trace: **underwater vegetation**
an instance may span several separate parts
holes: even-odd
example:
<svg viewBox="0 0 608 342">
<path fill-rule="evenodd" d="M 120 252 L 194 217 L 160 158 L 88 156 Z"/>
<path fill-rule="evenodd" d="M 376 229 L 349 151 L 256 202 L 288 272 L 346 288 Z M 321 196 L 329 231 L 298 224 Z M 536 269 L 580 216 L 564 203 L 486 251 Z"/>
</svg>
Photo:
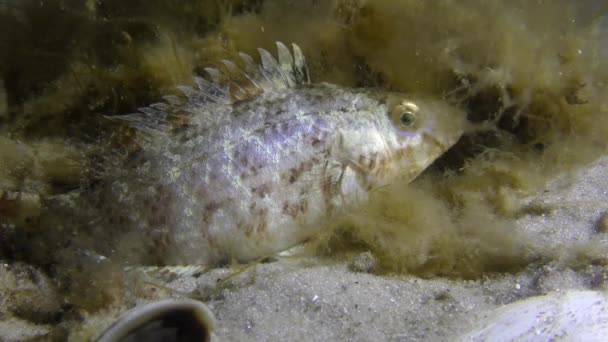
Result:
<svg viewBox="0 0 608 342">
<path fill-rule="evenodd" d="M 111 160 L 117 155 L 132 156 L 138 148 L 130 131 L 105 117 L 135 112 L 140 107 L 159 101 L 163 95 L 176 93 L 175 86 L 192 83 L 191 78 L 224 59 L 236 59 L 239 50 L 253 55 L 258 46 L 273 51 L 274 41 L 296 42 L 305 53 L 313 81 L 358 87 L 378 87 L 386 90 L 425 94 L 443 98 L 467 111 L 470 126 L 461 140 L 412 184 L 400 184 L 374 192 L 369 205 L 337 222 L 328 222 L 329 229 L 310 244 L 316 252 L 336 258 L 370 250 L 377 260 L 377 272 L 411 273 L 428 277 L 440 275 L 461 278 L 478 278 L 489 273 L 515 270 L 541 257 L 527 247 L 526 240 L 512 233 L 512 222 L 522 211 L 524 197 L 540 190 L 551 177 L 591 161 L 606 152 L 608 55 L 606 33 L 608 5 L 602 1 L 394 0 L 283 1 L 279 0 L 95 1 L 1 1 L 0 6 L 0 253 L 2 259 L 25 261 L 39 266 L 58 280 L 70 304 L 94 311 L 112 298 L 111 277 L 105 278 L 94 258 L 83 257 L 82 251 L 99 247 L 126 251 L 117 263 L 128 262 L 132 252 L 143 248 L 138 233 L 121 231 L 119 222 L 115 222 L 116 232 L 101 231 L 95 221 L 108 218 L 96 216 L 95 205 L 85 207 L 83 198 L 96 205 L 123 195 L 118 188 L 112 194 L 100 190 L 113 173 Z M 96 298 L 81 299 L 77 294 L 89 287 L 90 276 L 104 289 Z M 91 218 L 84 227 L 78 224 L 80 217 Z M 103 265 L 103 271 L 112 272 L 116 265 Z"/>
</svg>

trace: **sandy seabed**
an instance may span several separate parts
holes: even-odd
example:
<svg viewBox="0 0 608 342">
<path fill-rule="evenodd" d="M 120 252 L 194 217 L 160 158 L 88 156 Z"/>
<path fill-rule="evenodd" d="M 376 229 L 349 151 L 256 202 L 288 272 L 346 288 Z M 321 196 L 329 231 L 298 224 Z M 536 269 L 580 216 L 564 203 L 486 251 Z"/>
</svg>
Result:
<svg viewBox="0 0 608 342">
<path fill-rule="evenodd" d="M 516 273 L 489 275 L 480 280 L 462 280 L 441 278 L 425 279 L 409 275 L 382 276 L 352 271 L 347 263 L 331 263 L 315 257 L 301 258 L 281 258 L 277 261 L 259 264 L 232 278 L 224 289 L 211 295 L 206 302 L 215 315 L 215 339 L 225 341 L 262 340 L 271 341 L 340 341 L 344 340 L 367 341 L 448 341 L 496 322 L 499 318 L 494 312 L 508 304 L 534 297 L 551 299 L 553 304 L 544 304 L 554 329 L 563 328 L 567 334 L 557 338 L 575 340 L 578 333 L 589 332 L 599 340 L 608 332 L 608 316 L 606 294 L 608 286 L 608 272 L 605 261 L 608 254 L 608 233 L 601 220 L 608 207 L 608 156 L 586 166 L 556 178 L 538 195 L 529 199 L 535 210 L 521 216 L 516 222 L 515 229 L 527 237 L 534 252 L 542 257 Z M 83 324 L 70 333 L 71 341 L 94 337 L 131 305 L 144 303 L 156 298 L 181 296 L 164 288 L 152 293 L 143 286 L 131 292 L 123 307 L 101 312 L 86 318 Z M 589 313 L 587 320 L 556 328 L 555 323 L 560 315 L 560 298 L 572 293 L 597 295 L 600 309 Z M 218 268 L 205 273 L 195 273 L 170 279 L 165 286 L 193 297 L 208 292 L 233 270 Z M 15 341 L 48 335 L 52 327 L 25 321 L 4 311 L 0 321 L 0 340 Z M 0 299 L 5 309 L 19 307 L 26 311 L 28 305 L 53 307 L 52 298 L 47 298 L 48 303 L 16 303 L 6 290 L 11 279 L 27 287 L 35 276 L 21 277 L 17 265 L 2 265 L 3 290 Z M 532 319 L 518 322 L 521 331 L 502 331 L 501 335 L 487 335 L 479 340 L 515 337 L 548 340 L 547 320 Z M 586 264 L 575 265 L 571 259 L 585 253 Z M 38 274 L 37 291 L 45 287 Z"/>
</svg>

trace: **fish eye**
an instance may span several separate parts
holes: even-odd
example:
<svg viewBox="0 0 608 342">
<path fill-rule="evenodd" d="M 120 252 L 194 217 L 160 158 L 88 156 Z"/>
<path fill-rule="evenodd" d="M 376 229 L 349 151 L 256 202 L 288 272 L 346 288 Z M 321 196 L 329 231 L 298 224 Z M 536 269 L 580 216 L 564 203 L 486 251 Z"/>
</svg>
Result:
<svg viewBox="0 0 608 342">
<path fill-rule="evenodd" d="M 410 111 L 406 111 L 402 113 L 399 120 L 400 124 L 405 127 L 409 127 L 413 125 L 416 119 L 415 115 L 411 112 Z"/>
<path fill-rule="evenodd" d="M 417 120 L 417 114 L 420 108 L 413 103 L 408 101 L 403 101 L 402 103 L 394 107 L 391 114 L 392 120 L 395 126 L 400 129 L 410 129 L 415 128 Z"/>
</svg>

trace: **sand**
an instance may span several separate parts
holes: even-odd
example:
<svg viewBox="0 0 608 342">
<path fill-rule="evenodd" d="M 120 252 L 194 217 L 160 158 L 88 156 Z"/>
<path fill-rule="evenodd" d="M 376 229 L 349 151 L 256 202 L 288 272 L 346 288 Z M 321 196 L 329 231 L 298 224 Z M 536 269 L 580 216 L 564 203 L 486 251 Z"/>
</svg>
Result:
<svg viewBox="0 0 608 342">
<path fill-rule="evenodd" d="M 189 296 L 208 296 L 205 301 L 216 318 L 215 339 L 221 341 L 263 340 L 270 341 L 449 341 L 487 325 L 496 310 L 508 304 L 536 296 L 561 294 L 573 291 L 589 290 L 605 294 L 608 288 L 608 233 L 600 221 L 608 208 L 607 156 L 584 167 L 556 178 L 538 195 L 527 199 L 521 215 L 514 223 L 513 229 L 526 238 L 531 253 L 536 256 L 535 261 L 516 273 L 489 274 L 475 281 L 443 278 L 424 279 L 410 275 L 378 275 L 353 271 L 347 263 L 319 257 L 283 258 L 251 267 L 233 278 L 220 291 L 214 292 L 219 280 L 232 273 L 230 269 L 219 268 L 206 272 L 194 272 L 174 278 L 147 276 L 153 282 L 166 281 L 166 286 Z M 29 287 L 43 291 L 52 291 L 41 275 L 25 277 L 24 265 L 4 265 L 1 269 L 3 279 L 0 296 L 3 306 L 0 322 L 0 341 L 16 341 L 38 336 L 48 336 L 53 327 L 23 319 L 56 308 L 58 304 L 51 301 L 34 303 L 15 303 L 14 286 Z M 84 323 L 65 332 L 73 341 L 93 337 L 130 306 L 155 299 L 181 295 L 158 288 L 152 293 L 149 286 L 141 285 L 127 295 L 122 307 L 109 309 L 86 318 Z M 595 313 L 590 330 L 602 332 L 608 325 L 608 312 Z M 12 315 L 14 306 L 33 306 L 28 314 Z M 132 277 L 142 280 L 142 273 L 134 272 Z"/>
</svg>

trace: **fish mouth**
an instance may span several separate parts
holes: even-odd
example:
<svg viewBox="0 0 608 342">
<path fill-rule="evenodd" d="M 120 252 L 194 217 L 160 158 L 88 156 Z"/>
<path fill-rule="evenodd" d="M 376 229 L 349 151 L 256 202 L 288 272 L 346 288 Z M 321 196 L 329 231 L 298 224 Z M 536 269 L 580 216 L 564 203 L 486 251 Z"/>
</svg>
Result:
<svg viewBox="0 0 608 342">
<path fill-rule="evenodd" d="M 426 142 L 427 148 L 429 151 L 434 147 L 433 151 L 438 151 L 436 155 L 434 154 L 432 158 L 434 159 L 447 150 L 456 143 L 456 141 L 460 138 L 461 134 L 453 137 L 451 136 L 444 139 L 440 139 L 436 137 L 436 135 L 425 132 L 423 134 L 423 138 Z"/>
<path fill-rule="evenodd" d="M 407 146 L 394 150 L 386 149 L 385 151 L 353 159 L 353 157 L 342 162 L 343 166 L 353 171 L 357 176 L 357 180 L 360 186 L 368 191 L 374 188 L 386 186 L 397 180 L 401 180 L 409 182 L 413 180 L 423 172 L 439 157 L 458 141 L 462 134 L 452 134 L 443 136 L 426 132 L 422 132 L 423 144 L 416 146 Z"/>
<path fill-rule="evenodd" d="M 423 137 L 424 145 L 416 147 L 405 147 L 399 150 L 393 158 L 391 164 L 395 166 L 393 175 L 384 175 L 388 179 L 396 179 L 411 182 L 427 169 L 430 165 L 452 147 L 460 138 L 462 134 L 453 135 L 445 137 L 438 137 L 434 134 L 424 132 Z M 391 180 L 386 180 L 384 183 L 388 184 Z M 412 152 L 412 149 L 419 149 L 415 152 Z"/>
</svg>

